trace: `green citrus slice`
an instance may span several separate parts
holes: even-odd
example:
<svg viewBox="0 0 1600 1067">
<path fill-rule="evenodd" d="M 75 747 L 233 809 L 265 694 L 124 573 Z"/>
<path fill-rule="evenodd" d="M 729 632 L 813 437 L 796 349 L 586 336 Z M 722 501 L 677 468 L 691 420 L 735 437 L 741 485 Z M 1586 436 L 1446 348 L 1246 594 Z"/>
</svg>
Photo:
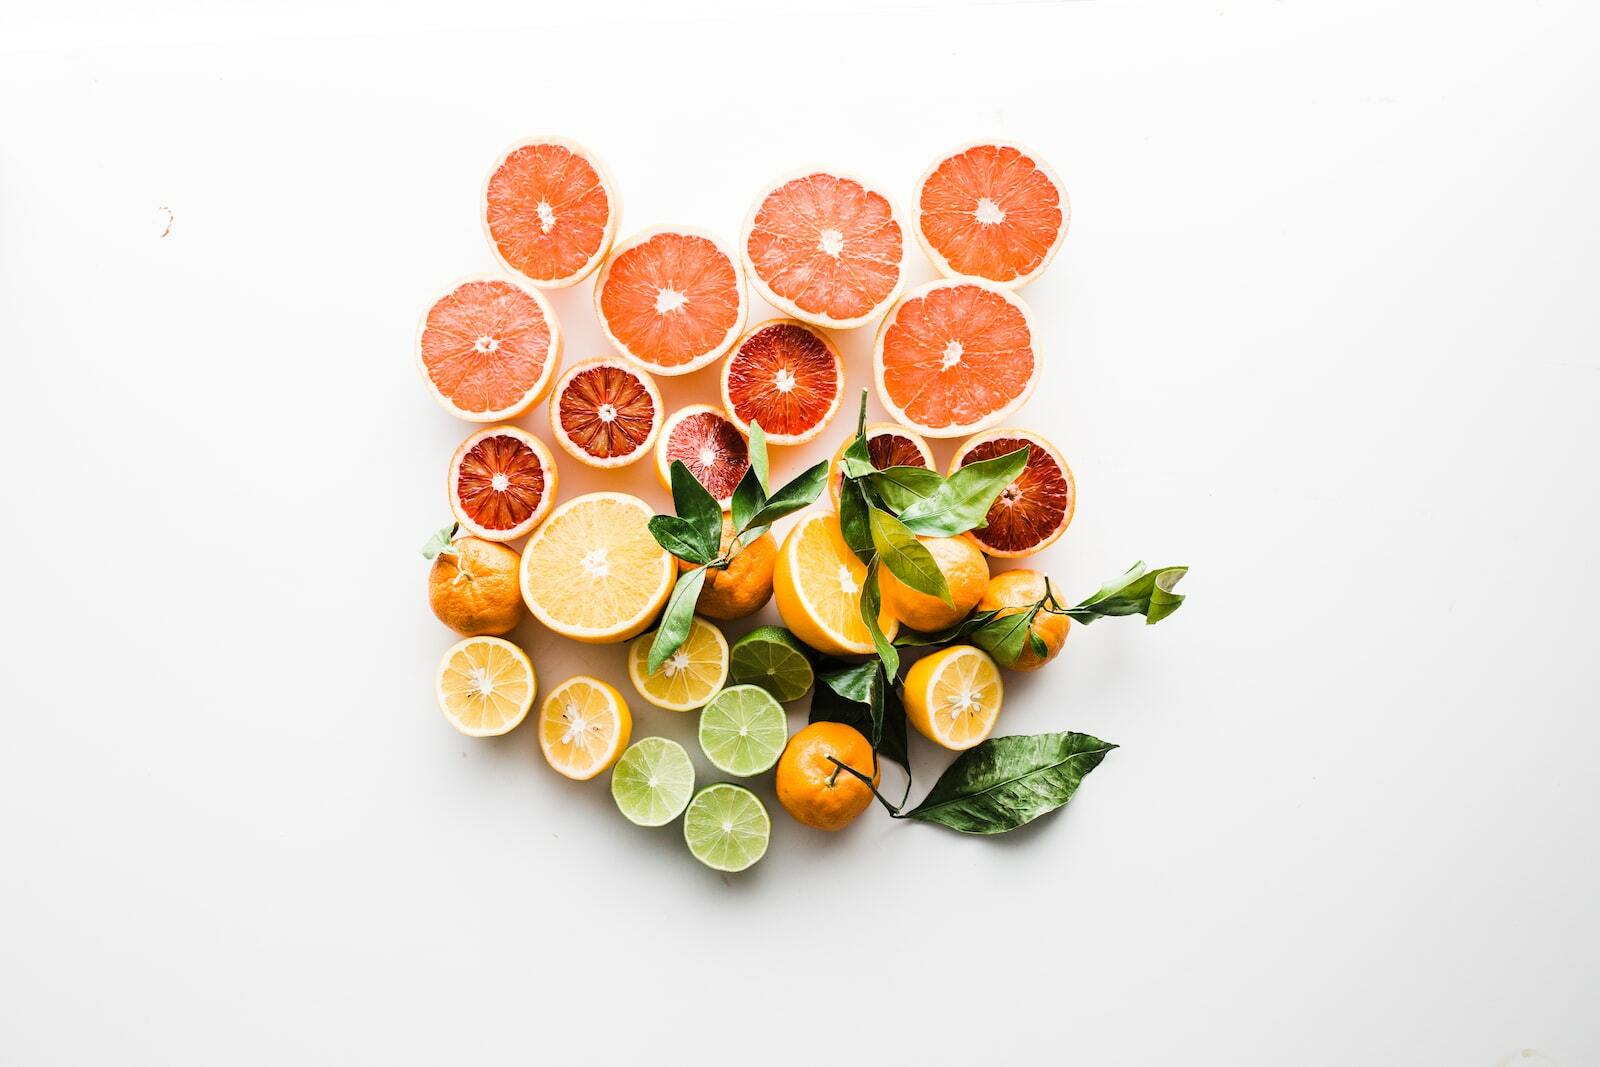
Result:
<svg viewBox="0 0 1600 1067">
<path fill-rule="evenodd" d="M 787 718 L 782 707 L 770 693 L 755 685 L 736 685 L 719 692 L 701 711 L 698 733 L 700 744 L 711 763 L 724 772 L 740 777 L 750 777 L 770 769 L 776 764 L 787 742 Z"/>
<path fill-rule="evenodd" d="M 760 800 L 748 789 L 728 783 L 718 783 L 701 790 L 689 804 L 684 820 L 684 835 L 690 851 L 700 862 L 716 870 L 728 872 L 742 871 L 760 860 L 767 850 L 770 834 L 770 818 Z"/>
<path fill-rule="evenodd" d="M 612 795 L 619 809 L 626 818 L 639 826 L 656 827 L 667 824 L 684 811 L 693 792 L 695 776 L 687 751 L 677 742 L 661 737 L 647 737 L 630 746 L 614 767 L 611 782 Z"/>
<path fill-rule="evenodd" d="M 813 667 L 801 643 L 787 630 L 776 626 L 762 626 L 752 631 L 735 643 L 731 653 L 730 679 L 735 683 L 756 685 L 765 689 L 779 701 L 786 702 L 800 699 L 814 683 Z"/>
</svg>

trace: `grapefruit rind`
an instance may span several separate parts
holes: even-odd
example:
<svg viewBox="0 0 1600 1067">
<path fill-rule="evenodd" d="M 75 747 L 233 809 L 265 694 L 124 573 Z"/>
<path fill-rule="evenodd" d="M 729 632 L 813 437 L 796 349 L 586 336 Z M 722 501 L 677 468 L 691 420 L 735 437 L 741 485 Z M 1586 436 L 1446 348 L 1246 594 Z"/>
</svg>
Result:
<svg viewBox="0 0 1600 1067">
<path fill-rule="evenodd" d="M 724 362 L 719 377 L 719 385 L 724 413 L 748 437 L 751 425 L 740 415 L 730 393 L 730 377 L 734 364 L 747 341 L 764 330 L 774 326 L 785 325 L 802 329 L 821 341 L 832 357 L 835 371 L 835 390 L 831 403 L 823 417 L 807 430 L 798 434 L 775 433 L 762 427 L 768 444 L 788 446 L 803 444 L 816 438 L 831 424 L 841 408 L 845 389 L 845 371 L 842 357 L 833 341 L 819 328 L 796 318 L 782 317 L 766 320 L 751 327 L 741 335 Z"/>
<path fill-rule="evenodd" d="M 466 438 L 453 453 L 447 475 L 448 502 L 453 516 L 468 533 L 488 541 L 508 542 L 529 534 L 550 512 L 557 496 L 559 476 L 553 455 L 541 439 L 513 424 L 485 427 Z M 493 436 L 508 436 L 516 439 L 531 450 L 538 458 L 544 474 L 544 485 L 539 504 L 528 517 L 514 527 L 506 529 L 492 529 L 481 525 L 468 515 L 458 495 L 461 463 L 469 451 L 481 441 Z"/>
<path fill-rule="evenodd" d="M 661 431 L 665 417 L 664 401 L 658 387 L 651 376 L 630 361 L 614 357 L 602 357 L 576 364 L 564 371 L 551 391 L 549 416 L 552 435 L 562 449 L 587 466 L 599 469 L 614 469 L 633 464 L 646 455 L 653 449 Z M 585 450 L 573 441 L 560 420 L 558 408 L 564 389 L 578 374 L 597 368 L 610 368 L 620 370 L 639 381 L 653 404 L 653 417 L 650 432 L 632 453 L 608 457 L 599 457 Z"/>
<path fill-rule="evenodd" d="M 480 196 L 479 221 L 486 239 L 497 262 L 510 274 L 539 289 L 558 290 L 577 284 L 596 270 L 609 252 L 615 237 L 621 213 L 621 201 L 610 173 L 596 155 L 578 142 L 559 136 L 535 136 L 518 141 L 505 149 L 485 175 Z M 505 258 L 490 227 L 488 215 L 488 197 L 491 181 L 512 154 L 525 147 L 543 144 L 557 145 L 584 159 L 594 170 L 607 197 L 608 216 L 598 248 L 579 270 L 560 278 L 544 279 L 530 277 L 514 266 Z"/>
<path fill-rule="evenodd" d="M 544 294 L 515 277 L 490 273 L 480 273 L 460 277 L 448 288 L 438 293 L 421 315 L 416 332 L 415 351 L 417 367 L 428 390 L 442 407 L 456 417 L 468 422 L 485 423 L 501 422 L 520 416 L 544 398 L 560 365 L 563 346 L 563 335 L 552 305 Z M 514 404 L 504 408 L 481 412 L 469 411 L 458 407 L 434 382 L 424 357 L 422 341 L 427 329 L 429 315 L 438 304 L 464 286 L 473 283 L 493 283 L 511 285 L 537 303 L 546 323 L 550 336 L 546 360 L 540 376 L 529 390 Z"/>
<path fill-rule="evenodd" d="M 687 405 L 669 415 L 655 443 L 655 469 L 660 484 L 670 492 L 671 488 L 670 464 L 667 455 L 671 435 L 678 424 L 686 418 L 695 414 L 708 413 L 714 414 L 733 427 L 748 442 L 748 433 L 721 408 L 716 405 L 702 403 Z M 716 500 L 725 511 L 730 507 L 732 493 Z"/>
<path fill-rule="evenodd" d="M 1049 441 L 1036 432 L 1015 426 L 997 428 L 980 433 L 963 442 L 957 449 L 946 474 L 951 476 L 961 467 L 963 458 L 978 446 L 992 440 L 1008 437 L 1020 438 L 1048 453 L 1062 472 L 1068 487 L 1068 504 L 1059 525 L 1043 541 L 1019 550 L 1009 550 L 987 545 L 970 531 L 963 535 L 973 542 L 989 557 L 1018 559 L 1033 555 L 1054 544 L 1066 531 L 1074 517 L 1077 500 L 1076 482 L 1072 471 L 1059 450 Z"/>
<path fill-rule="evenodd" d="M 728 353 L 740 337 L 749 306 L 744 266 L 740 257 L 734 254 L 725 241 L 706 231 L 691 227 L 661 226 L 638 232 L 615 245 L 605 257 L 593 290 L 593 301 L 596 318 L 606 339 L 617 351 L 639 367 L 663 376 L 678 376 L 688 374 L 708 366 Z M 675 365 L 662 365 L 649 360 L 632 351 L 613 331 L 602 306 L 602 296 L 613 266 L 622 254 L 656 237 L 664 234 L 697 237 L 711 242 L 730 264 L 735 279 L 738 307 L 734 322 L 718 344 L 683 364 Z"/>
</svg>

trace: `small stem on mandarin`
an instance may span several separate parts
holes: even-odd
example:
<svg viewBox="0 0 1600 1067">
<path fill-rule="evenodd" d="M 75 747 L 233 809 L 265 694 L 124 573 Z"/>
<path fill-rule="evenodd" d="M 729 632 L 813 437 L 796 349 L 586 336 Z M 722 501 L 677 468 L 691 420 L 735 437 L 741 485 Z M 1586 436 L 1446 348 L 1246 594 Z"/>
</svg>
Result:
<svg viewBox="0 0 1600 1067">
<path fill-rule="evenodd" d="M 899 818 L 899 809 L 879 793 L 871 779 L 857 770 L 843 763 L 834 756 L 830 755 L 826 759 L 835 764 L 836 769 L 829 781 L 830 786 L 841 770 L 847 772 L 865 784 L 874 797 L 882 804 L 892 817 Z"/>
</svg>

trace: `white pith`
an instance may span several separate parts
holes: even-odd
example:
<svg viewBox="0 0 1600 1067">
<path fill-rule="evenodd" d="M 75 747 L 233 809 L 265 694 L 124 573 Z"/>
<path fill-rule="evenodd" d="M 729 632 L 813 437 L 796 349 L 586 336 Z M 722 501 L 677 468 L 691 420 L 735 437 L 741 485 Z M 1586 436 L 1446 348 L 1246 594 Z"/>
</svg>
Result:
<svg viewBox="0 0 1600 1067">
<path fill-rule="evenodd" d="M 983 197 L 978 200 L 974 214 L 976 220 L 982 225 L 995 225 L 1004 221 L 1006 214 L 994 200 L 988 197 Z"/>
<path fill-rule="evenodd" d="M 667 314 L 682 309 L 688 302 L 687 295 L 674 289 L 665 287 L 658 290 L 654 305 L 657 314 Z"/>
</svg>

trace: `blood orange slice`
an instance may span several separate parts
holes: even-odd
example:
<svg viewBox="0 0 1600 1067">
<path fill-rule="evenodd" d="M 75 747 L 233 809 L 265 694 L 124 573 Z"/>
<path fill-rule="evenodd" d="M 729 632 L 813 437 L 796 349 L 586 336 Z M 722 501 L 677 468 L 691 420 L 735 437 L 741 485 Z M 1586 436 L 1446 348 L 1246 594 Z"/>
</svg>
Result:
<svg viewBox="0 0 1600 1067">
<path fill-rule="evenodd" d="M 1027 399 L 1037 381 L 1039 365 L 1031 316 L 1027 306 L 1009 290 L 981 279 L 955 279 L 930 282 L 905 295 L 891 310 L 879 328 L 874 351 L 874 375 L 879 399 L 895 420 L 929 437 L 954 437 L 991 427 L 1004 419 Z"/>
<path fill-rule="evenodd" d="M 946 276 L 977 276 L 1013 288 L 1023 286 L 1043 272 L 1058 251 L 1070 223 L 1070 207 L 1065 189 L 1050 167 L 1034 153 L 1011 143 L 980 143 L 967 145 L 934 164 L 918 183 L 914 201 L 917 237 L 939 271 Z"/>
<path fill-rule="evenodd" d="M 1024 429 L 996 429 L 973 437 L 959 447 L 950 467 L 950 474 L 971 462 L 998 457 L 1028 445 L 1031 449 L 1026 466 L 1014 482 L 1004 489 L 986 514 L 987 525 L 973 530 L 968 534 L 986 554 L 999 557 L 1018 557 L 1036 553 L 1056 541 L 1068 527 L 1075 511 L 1076 489 L 1072 472 L 1056 447 L 1040 434 Z"/>
<path fill-rule="evenodd" d="M 419 368 L 435 398 L 451 413 L 470 422 L 494 422 L 518 416 L 543 396 L 560 362 L 562 336 L 553 311 L 543 295 L 498 277 L 480 276 L 463 280 L 433 303 L 420 324 L 417 347 Z"/>
<path fill-rule="evenodd" d="M 880 470 L 893 466 L 910 466 L 934 469 L 934 457 L 926 441 L 920 436 L 894 423 L 870 423 L 866 428 L 869 455 L 874 465 Z M 829 476 L 829 491 L 835 510 L 838 510 L 842 476 L 842 458 L 853 439 L 853 434 L 841 443 L 831 462 Z"/>
<path fill-rule="evenodd" d="M 717 406 L 695 403 L 669 415 L 656 445 L 657 473 L 662 485 L 670 489 L 670 470 L 672 462 L 681 460 L 689 470 L 725 509 L 729 506 L 734 489 L 750 464 L 747 441 L 744 433 Z"/>
<path fill-rule="evenodd" d="M 812 170 L 779 182 L 762 193 L 746 220 L 740 246 L 745 265 L 758 292 L 776 308 L 809 324 L 836 329 L 851 329 L 865 324 L 888 307 L 903 286 L 908 264 L 907 234 L 889 199 L 851 176 Z"/>
<path fill-rule="evenodd" d="M 555 440 L 564 450 L 586 465 L 599 468 L 621 467 L 635 462 L 653 447 L 664 421 L 664 407 L 658 388 L 648 375 L 619 358 L 600 358 L 575 365 L 560 377 L 551 396 L 550 423 Z"/>
<path fill-rule="evenodd" d="M 548 514 L 557 494 L 557 470 L 551 453 L 539 439 L 515 426 L 505 425 L 483 429 L 464 440 L 452 458 L 448 475 L 449 504 L 456 519 L 472 534 L 491 541 L 509 541 L 529 533 Z"/>
<path fill-rule="evenodd" d="M 831 341 L 821 332 L 795 319 L 776 319 L 756 325 L 743 336 L 722 367 L 721 391 L 727 415 L 747 434 L 752 420 L 759 423 L 770 444 L 797 445 L 815 438 L 832 420 L 840 408 L 844 386 L 844 363 Z"/>
<path fill-rule="evenodd" d="M 657 229 L 638 234 L 619 245 L 604 262 L 594 292 L 596 312 L 605 335 L 620 352 L 650 370 L 665 375 L 683 375 L 710 364 L 729 350 L 743 325 L 746 305 L 744 280 L 736 260 L 724 244 L 708 234 L 686 229 Z"/>
<path fill-rule="evenodd" d="M 621 206 L 606 170 L 592 154 L 573 141 L 544 136 L 518 144 L 507 151 L 492 170 L 485 184 L 483 218 L 486 233 L 497 257 L 509 269 L 542 288 L 565 288 L 583 279 L 598 266 L 614 239 Z"/>
</svg>

